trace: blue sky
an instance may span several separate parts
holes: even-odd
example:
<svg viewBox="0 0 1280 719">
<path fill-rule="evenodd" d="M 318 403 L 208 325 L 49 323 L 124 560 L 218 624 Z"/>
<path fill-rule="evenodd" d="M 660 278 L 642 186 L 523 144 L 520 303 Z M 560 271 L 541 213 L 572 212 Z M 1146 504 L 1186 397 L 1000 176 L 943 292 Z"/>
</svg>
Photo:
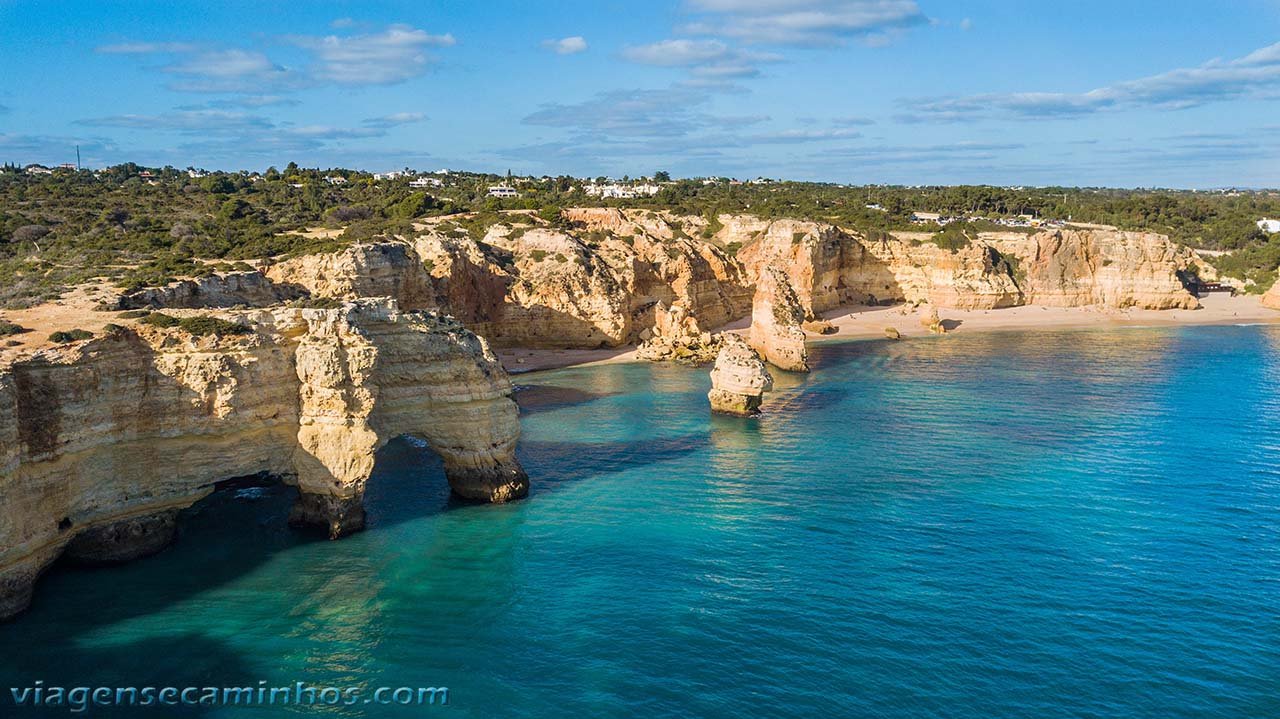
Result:
<svg viewBox="0 0 1280 719">
<path fill-rule="evenodd" d="M 535 174 L 642 175 L 663 168 L 677 175 L 765 176 L 857 183 L 963 183 L 1202 187 L 1280 185 L 1280 0 L 1216 2 L 952 0 L 621 0 L 346 2 L 35 2 L 0 0 L 0 161 L 56 163 L 73 160 L 76 143 L 90 167 L 126 161 L 224 169 L 261 169 L 270 165 L 345 166 L 373 170 L 446 167 Z"/>
</svg>

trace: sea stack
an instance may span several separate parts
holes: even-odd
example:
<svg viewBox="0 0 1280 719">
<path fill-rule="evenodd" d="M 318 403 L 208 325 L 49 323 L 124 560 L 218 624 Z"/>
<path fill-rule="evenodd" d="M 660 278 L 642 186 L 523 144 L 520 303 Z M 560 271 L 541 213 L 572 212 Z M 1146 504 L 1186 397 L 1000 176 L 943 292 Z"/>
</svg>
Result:
<svg viewBox="0 0 1280 719">
<path fill-rule="evenodd" d="M 721 335 L 722 345 L 711 372 L 712 388 L 707 395 L 713 412 L 738 416 L 751 416 L 757 414 L 762 403 L 763 393 L 772 390 L 772 378 L 760 357 L 740 335 L 727 333 Z"/>
<path fill-rule="evenodd" d="M 776 267 L 770 266 L 761 271 L 753 301 L 752 320 L 748 342 L 765 360 L 785 371 L 809 372 L 805 343 L 805 334 L 802 328 L 805 315 L 795 291 L 784 272 Z"/>
</svg>

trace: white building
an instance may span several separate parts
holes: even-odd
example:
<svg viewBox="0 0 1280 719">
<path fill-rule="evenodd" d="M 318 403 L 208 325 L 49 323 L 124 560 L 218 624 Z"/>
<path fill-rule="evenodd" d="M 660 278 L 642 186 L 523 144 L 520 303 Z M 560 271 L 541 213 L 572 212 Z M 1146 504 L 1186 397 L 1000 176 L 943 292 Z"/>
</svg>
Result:
<svg viewBox="0 0 1280 719">
<path fill-rule="evenodd" d="M 650 183 L 643 183 L 629 186 L 615 183 L 601 185 L 593 183 L 583 187 L 584 193 L 590 196 L 608 199 L 629 199 L 641 196 L 654 196 L 663 189 L 659 185 Z"/>
<path fill-rule="evenodd" d="M 513 188 L 503 185 L 501 186 L 491 186 L 488 190 L 488 196 L 500 198 L 514 198 L 519 196 L 519 193 Z"/>
<path fill-rule="evenodd" d="M 32 175 L 46 175 L 54 173 L 52 169 L 39 165 L 32 164 L 26 167 L 25 172 Z"/>
<path fill-rule="evenodd" d="M 332 185 L 342 185 L 347 183 L 347 178 L 340 176 L 325 176 L 325 181 Z"/>
<path fill-rule="evenodd" d="M 432 177 L 419 177 L 409 182 L 409 187 L 414 188 L 442 187 L 444 183 L 440 179 Z"/>
<path fill-rule="evenodd" d="M 1280 233 L 1280 220 L 1264 218 L 1256 222 L 1259 229 L 1269 234 L 1273 234 Z"/>
</svg>

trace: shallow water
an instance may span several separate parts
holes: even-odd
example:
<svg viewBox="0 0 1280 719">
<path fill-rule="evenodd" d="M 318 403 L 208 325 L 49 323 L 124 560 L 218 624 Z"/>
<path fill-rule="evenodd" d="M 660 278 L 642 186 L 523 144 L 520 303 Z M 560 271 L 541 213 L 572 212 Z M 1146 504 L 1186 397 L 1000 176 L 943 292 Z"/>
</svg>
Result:
<svg viewBox="0 0 1280 719">
<path fill-rule="evenodd" d="M 156 557 L 108 570 L 56 569 L 40 583 L 33 611 L 0 628 L 0 716 L 14 712 L 7 688 L 34 682 L 80 686 L 276 686 L 448 686 L 449 707 L 165 708 L 155 716 L 261 717 L 284 715 L 522 717 L 604 716 L 1145 717 L 1253 717 L 1280 716 L 1280 328 L 1198 327 L 1111 331 L 975 334 L 906 341 L 825 344 L 814 350 L 816 371 L 807 377 L 780 376 L 761 419 L 710 417 L 707 371 L 645 364 L 584 367 L 521 377 L 524 432 L 520 454 L 534 484 L 529 500 L 499 507 L 452 504 L 438 461 L 429 450 L 402 439 L 382 450 L 368 496 L 371 530 L 334 544 L 286 529 L 290 490 L 222 492 L 188 512 L 178 544 Z"/>
</svg>

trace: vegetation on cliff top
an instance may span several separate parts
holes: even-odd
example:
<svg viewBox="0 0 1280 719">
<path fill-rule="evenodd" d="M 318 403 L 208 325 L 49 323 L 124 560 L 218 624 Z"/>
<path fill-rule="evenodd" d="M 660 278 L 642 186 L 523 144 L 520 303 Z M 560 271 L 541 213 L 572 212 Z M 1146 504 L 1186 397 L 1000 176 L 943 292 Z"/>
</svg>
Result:
<svg viewBox="0 0 1280 719">
<path fill-rule="evenodd" d="M 810 183 L 739 184 L 685 180 L 666 185 L 655 197 L 605 200 L 584 195 L 581 181 L 570 177 L 517 178 L 518 199 L 488 198 L 487 187 L 503 180 L 497 175 L 452 173 L 428 193 L 410 187 L 408 178 L 380 182 L 361 172 L 290 167 L 260 174 L 216 173 L 195 177 L 173 168 L 152 168 L 145 180 L 140 166 L 125 164 L 97 172 L 59 171 L 47 176 L 0 171 L 0 306 L 17 307 L 57 298 L 68 286 L 100 277 L 130 288 L 159 285 L 174 279 L 245 267 L 239 260 L 333 250 L 359 240 L 412 233 L 412 218 L 452 215 L 453 227 L 475 238 L 500 221 L 517 228 L 521 223 L 500 210 L 534 210 L 542 220 L 561 225 L 560 207 L 601 206 L 644 208 L 707 217 L 713 235 L 722 213 L 751 213 L 768 219 L 789 218 L 830 222 L 875 236 L 891 230 L 923 229 L 909 222 L 912 211 L 1004 217 L 1026 214 L 1159 232 L 1191 246 L 1233 252 L 1214 261 L 1224 273 L 1269 283 L 1280 260 L 1280 236 L 1267 237 L 1253 223 L 1262 216 L 1280 216 L 1280 194 L 1272 192 L 1209 193 L 1205 192 L 1052 188 L 946 187 L 855 187 Z M 942 231 L 934 241 L 955 247 L 962 236 Z M 329 233 L 300 232 L 318 226 L 333 228 Z M 325 177 L 345 177 L 345 184 L 330 184 Z"/>
</svg>

